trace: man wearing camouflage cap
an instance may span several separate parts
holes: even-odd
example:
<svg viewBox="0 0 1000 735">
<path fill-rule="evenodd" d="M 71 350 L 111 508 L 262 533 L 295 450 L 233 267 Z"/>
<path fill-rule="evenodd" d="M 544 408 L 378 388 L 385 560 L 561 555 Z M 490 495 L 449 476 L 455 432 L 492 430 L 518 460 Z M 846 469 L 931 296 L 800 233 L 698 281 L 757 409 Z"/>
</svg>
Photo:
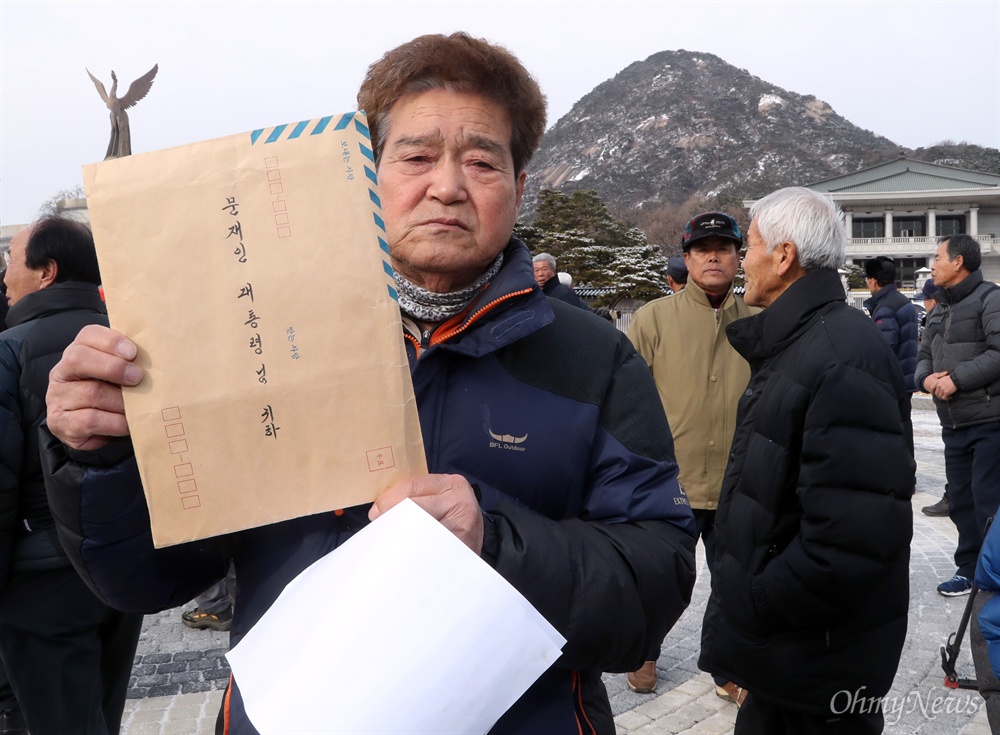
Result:
<svg viewBox="0 0 1000 735">
<path fill-rule="evenodd" d="M 730 446 L 735 429 L 737 404 L 751 374 L 747 362 L 728 344 L 726 325 L 755 313 L 733 289 L 743 237 L 735 219 L 721 212 L 707 212 L 690 219 L 682 238 L 683 259 L 687 269 L 687 286 L 678 292 L 651 302 L 634 314 L 628 336 L 649 365 L 673 435 L 682 486 L 686 490 L 705 549 L 710 571 L 713 563 L 715 515 Z M 663 641 L 649 641 L 647 660 L 641 669 L 628 675 L 627 684 L 636 692 L 654 692 L 656 685 L 656 662 Z M 739 702 L 733 685 L 724 680 L 716 681 L 718 694 Z"/>
</svg>

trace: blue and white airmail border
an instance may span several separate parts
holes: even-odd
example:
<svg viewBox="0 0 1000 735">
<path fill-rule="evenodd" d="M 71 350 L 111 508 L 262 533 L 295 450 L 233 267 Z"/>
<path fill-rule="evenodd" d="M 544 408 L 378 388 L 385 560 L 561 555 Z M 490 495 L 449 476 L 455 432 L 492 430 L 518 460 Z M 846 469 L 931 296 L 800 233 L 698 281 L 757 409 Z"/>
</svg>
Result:
<svg viewBox="0 0 1000 735">
<path fill-rule="evenodd" d="M 398 302 L 398 294 L 394 286 L 393 270 L 389 260 L 389 246 L 384 236 L 386 230 L 384 222 L 380 215 L 381 209 L 380 198 L 373 187 L 377 185 L 377 177 L 374 169 L 375 163 L 373 151 L 367 146 L 359 142 L 360 153 L 371 163 L 364 164 L 365 175 L 371 183 L 368 190 L 370 199 L 374 206 L 373 214 L 374 222 L 383 235 L 378 235 L 378 243 L 384 254 L 382 260 L 383 268 L 389 279 L 387 286 L 390 296 Z M 263 137 L 263 144 L 273 143 L 280 140 L 293 140 L 299 138 L 311 127 L 307 135 L 319 135 L 325 132 L 335 116 L 328 116 L 315 120 L 302 121 L 295 124 L 284 124 L 269 128 L 255 130 L 250 133 L 251 145 L 257 144 Z M 331 129 L 337 131 L 347 129 L 352 121 L 357 132 L 370 143 L 370 130 L 356 116 L 364 112 L 350 112 L 342 115 Z"/>
</svg>

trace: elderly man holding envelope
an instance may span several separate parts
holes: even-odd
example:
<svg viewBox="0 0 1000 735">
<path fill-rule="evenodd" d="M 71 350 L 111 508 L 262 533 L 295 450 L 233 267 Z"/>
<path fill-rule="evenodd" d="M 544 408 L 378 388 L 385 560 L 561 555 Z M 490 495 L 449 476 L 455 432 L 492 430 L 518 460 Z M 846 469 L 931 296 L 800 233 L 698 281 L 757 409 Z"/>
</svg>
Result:
<svg viewBox="0 0 1000 735">
<path fill-rule="evenodd" d="M 391 51 L 370 68 L 357 99 L 369 117 L 388 241 L 399 291 L 404 333 L 430 472 L 389 486 L 373 505 L 306 517 L 210 539 L 154 550 L 119 387 L 141 382 L 134 343 L 107 327 L 83 330 L 52 373 L 48 402 L 50 492 L 70 555 L 88 583 L 108 602 L 123 609 L 156 610 L 184 603 L 221 576 L 233 558 L 241 581 L 231 640 L 238 642 L 295 575 L 346 540 L 353 532 L 406 498 L 412 499 L 500 573 L 568 640 L 561 657 L 498 721 L 491 733 L 614 733 L 614 726 L 600 671 L 630 671 L 640 665 L 649 642 L 661 639 L 687 606 L 694 578 L 692 517 L 678 477 L 667 423 L 647 368 L 624 336 L 598 317 L 546 298 L 534 282 L 530 254 L 524 244 L 512 236 L 530 159 L 545 127 L 545 101 L 535 81 L 508 51 L 464 34 L 420 37 Z M 255 733 L 243 709 L 237 681 L 228 704 L 229 734 Z M 518 443 L 492 447 L 483 423 L 501 420 Z"/>
</svg>

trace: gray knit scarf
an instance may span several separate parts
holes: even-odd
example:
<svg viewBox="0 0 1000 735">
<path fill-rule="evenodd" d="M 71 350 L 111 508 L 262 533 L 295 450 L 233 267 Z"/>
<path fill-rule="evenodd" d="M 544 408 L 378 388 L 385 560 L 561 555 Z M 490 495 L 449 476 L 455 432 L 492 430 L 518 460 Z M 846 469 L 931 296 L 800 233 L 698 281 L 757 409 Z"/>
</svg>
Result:
<svg viewBox="0 0 1000 735">
<path fill-rule="evenodd" d="M 415 285 L 409 281 L 396 270 L 393 275 L 397 286 L 400 308 L 405 313 L 422 322 L 439 323 L 456 315 L 464 309 L 478 296 L 499 270 L 503 262 L 503 253 L 501 252 L 486 271 L 471 285 L 463 289 L 447 293 L 436 293 Z"/>
</svg>

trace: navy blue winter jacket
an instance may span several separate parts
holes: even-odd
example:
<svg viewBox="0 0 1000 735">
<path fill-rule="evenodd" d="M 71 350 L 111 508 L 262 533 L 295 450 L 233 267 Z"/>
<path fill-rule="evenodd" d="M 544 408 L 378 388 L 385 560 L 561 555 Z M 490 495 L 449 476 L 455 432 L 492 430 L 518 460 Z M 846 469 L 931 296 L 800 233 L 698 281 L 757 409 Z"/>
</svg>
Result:
<svg viewBox="0 0 1000 735">
<path fill-rule="evenodd" d="M 893 283 L 880 288 L 870 299 L 865 301 L 865 306 L 882 335 L 895 354 L 904 377 L 904 387 L 911 393 L 915 391 L 914 377 L 917 361 L 919 322 L 917 311 L 911 300 L 899 292 Z"/>
<path fill-rule="evenodd" d="M 1000 523 L 993 522 L 982 545 L 975 574 L 975 582 L 981 591 L 995 593 L 983 606 L 978 617 L 981 632 L 986 642 L 990 666 L 996 676 L 1000 676 Z M 977 659 L 977 669 L 979 664 Z"/>
<path fill-rule="evenodd" d="M 615 733 L 601 672 L 638 669 L 650 641 L 661 640 L 688 604 L 694 579 L 692 516 L 678 479 L 669 429 L 648 369 L 626 338 L 601 318 L 545 297 L 534 283 L 530 256 L 522 242 L 512 239 L 506 250 L 504 266 L 464 318 L 442 324 L 423 347 L 409 334 L 407 345 L 430 473 L 460 473 L 480 488 L 486 518 L 483 557 L 518 590 L 568 639 L 561 659 L 521 697 L 490 732 L 508 734 Z M 50 436 L 45 452 L 49 496 L 64 545 L 86 581 L 102 599 L 124 610 L 153 611 L 183 604 L 225 574 L 229 559 L 234 558 L 240 585 L 230 642 L 235 644 L 272 603 L 289 580 L 366 525 L 368 506 L 287 521 L 214 539 L 154 551 L 141 486 L 128 440 L 119 440 L 96 452 L 73 452 Z M 230 705 L 230 735 L 254 734 L 236 686 Z M 520 443 L 497 441 L 496 436 L 527 437 Z"/>
</svg>

